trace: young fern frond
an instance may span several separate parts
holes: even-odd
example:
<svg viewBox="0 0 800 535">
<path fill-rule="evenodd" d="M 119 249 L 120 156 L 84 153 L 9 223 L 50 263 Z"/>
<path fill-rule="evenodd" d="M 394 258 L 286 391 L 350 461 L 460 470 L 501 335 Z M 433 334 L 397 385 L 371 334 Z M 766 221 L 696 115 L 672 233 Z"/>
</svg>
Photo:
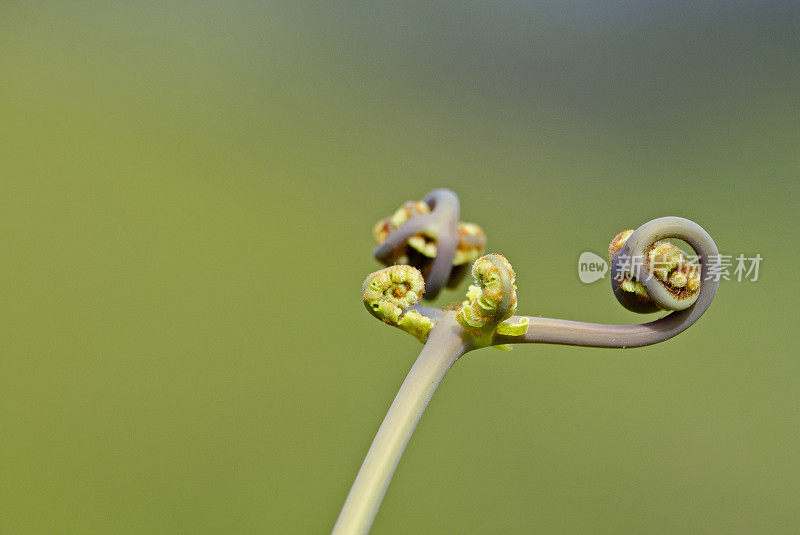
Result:
<svg viewBox="0 0 800 535">
<path fill-rule="evenodd" d="M 653 276 L 672 294 L 688 302 L 697 297 L 701 284 L 699 268 L 687 259 L 682 251 L 674 244 L 664 241 L 656 241 L 647 248 L 646 257 L 635 260 L 644 263 L 647 269 L 646 275 Z M 647 313 L 671 309 L 662 307 L 651 298 L 644 285 L 631 274 L 623 271 L 612 277 L 612 290 L 621 304 L 630 311 L 641 313 Z M 626 230 L 616 235 L 609 247 L 609 257 L 613 263 L 629 238 L 634 234 L 634 230 Z"/>
<path fill-rule="evenodd" d="M 410 334 L 422 342 L 425 343 L 433 326 L 431 319 L 413 308 L 419 301 L 425 289 L 423 277 L 417 269 L 406 265 L 395 265 L 372 273 L 366 279 L 362 288 L 362 299 L 366 308 L 373 316 Z"/>
<path fill-rule="evenodd" d="M 676 217 L 663 217 L 646 222 L 633 232 L 626 231 L 613 240 L 609 251 L 613 257 L 612 268 L 612 290 L 622 305 L 636 312 L 670 311 L 669 315 L 652 322 L 635 325 L 609 325 L 536 317 L 529 317 L 530 327 L 523 336 L 500 336 L 495 339 L 499 343 L 545 343 L 608 348 L 631 348 L 655 344 L 676 336 L 694 324 L 710 306 L 719 286 L 720 255 L 715 243 L 708 233 L 692 220 Z M 650 254 L 654 250 L 664 252 L 664 248 L 658 247 L 660 241 L 670 238 L 682 239 L 694 249 L 700 263 L 699 281 L 692 275 L 684 288 L 675 288 L 670 279 L 680 267 L 667 271 L 666 282 L 654 269 Z M 623 289 L 620 282 L 633 281 L 639 284 L 630 287 L 636 294 L 646 298 L 631 305 L 630 295 L 634 292 Z"/>
<path fill-rule="evenodd" d="M 425 278 L 427 289 L 423 297 L 427 299 L 434 299 L 443 287 L 455 288 L 462 279 L 468 265 L 482 254 L 486 243 L 486 237 L 481 227 L 473 223 L 460 222 L 460 203 L 455 193 L 448 189 L 440 188 L 431 192 L 421 201 L 407 201 L 393 215 L 379 221 L 372 230 L 377 244 L 373 254 L 376 259 L 386 265 L 407 264 L 419 269 Z"/>
<path fill-rule="evenodd" d="M 394 265 L 368 275 L 362 289 L 363 303 L 370 313 L 384 322 L 404 330 L 425 344 L 390 408 L 361 467 L 332 533 L 339 535 L 367 534 L 405 446 L 439 383 L 455 361 L 470 350 L 490 346 L 505 349 L 512 343 L 547 343 L 610 348 L 640 347 L 664 341 L 687 329 L 709 308 L 719 285 L 720 256 L 714 242 L 704 229 L 690 220 L 676 217 L 663 217 L 617 235 L 608 248 L 612 264 L 612 290 L 622 305 L 636 312 L 671 311 L 667 316 L 649 323 L 634 325 L 607 325 L 538 317 L 517 316 L 516 273 L 503 254 L 490 254 L 477 259 L 486 241 L 478 226 L 458 235 L 458 199 L 450 190 L 431 191 L 423 203 L 408 203 L 387 223 L 378 225 L 375 257 L 384 262 L 410 260 L 415 255 L 403 256 L 415 247 L 422 256 L 434 254 L 435 258 L 422 267 L 422 273 L 411 265 Z M 433 298 L 451 277 L 459 239 L 470 247 L 469 258 L 476 258 L 471 270 L 476 284 L 469 287 L 466 300 L 458 307 L 443 310 L 418 306 L 420 297 Z M 700 273 L 674 244 L 662 241 L 670 237 L 684 240 L 695 250 L 700 262 Z"/>
<path fill-rule="evenodd" d="M 515 323 L 504 321 L 514 315 L 517 305 L 516 284 L 515 286 L 516 275 L 511 265 L 503 255 L 491 254 L 479 258 L 473 265 L 472 272 L 476 285 L 471 285 L 467 294 L 467 299 L 456 312 L 456 318 L 459 324 L 475 338 L 475 347 L 483 347 L 491 345 L 496 334 L 509 334 L 523 335 L 527 329 L 528 319 Z M 511 349 L 506 346 L 498 345 L 498 349 Z"/>
</svg>

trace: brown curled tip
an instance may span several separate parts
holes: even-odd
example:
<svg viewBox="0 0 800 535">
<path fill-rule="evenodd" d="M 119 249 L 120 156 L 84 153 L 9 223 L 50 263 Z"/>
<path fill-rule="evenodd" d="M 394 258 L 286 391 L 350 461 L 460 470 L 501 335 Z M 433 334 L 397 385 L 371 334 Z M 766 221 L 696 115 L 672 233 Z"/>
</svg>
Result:
<svg viewBox="0 0 800 535">
<path fill-rule="evenodd" d="M 629 229 L 621 232 L 616 235 L 612 240 L 609 245 L 608 253 L 611 261 L 612 261 L 629 237 L 633 234 L 634 230 L 633 229 Z"/>
<path fill-rule="evenodd" d="M 650 274 L 678 301 L 696 298 L 700 288 L 700 272 L 698 266 L 690 262 L 679 247 L 667 241 L 655 241 L 647 250 L 646 258 L 637 260 L 643 262 L 646 272 Z M 663 310 L 648 293 L 644 285 L 634 277 L 627 275 L 621 277 L 614 274 L 611 283 L 614 294 L 622 305 L 629 310 L 640 313 L 651 313 Z M 609 245 L 609 256 L 612 262 L 635 230 L 626 230 L 616 235 Z"/>
</svg>

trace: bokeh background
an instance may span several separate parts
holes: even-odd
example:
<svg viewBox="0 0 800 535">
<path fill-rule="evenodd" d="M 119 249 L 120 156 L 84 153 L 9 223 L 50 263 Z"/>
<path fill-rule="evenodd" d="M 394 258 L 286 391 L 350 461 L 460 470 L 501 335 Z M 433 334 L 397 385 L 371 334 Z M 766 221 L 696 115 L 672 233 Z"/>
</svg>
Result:
<svg viewBox="0 0 800 535">
<path fill-rule="evenodd" d="M 372 319 L 359 303 L 360 282 L 373 269 L 371 227 L 378 219 L 436 187 L 451 187 L 461 196 L 463 219 L 483 225 L 492 251 L 507 255 L 517 270 L 521 313 L 599 322 L 634 323 L 645 319 L 619 308 L 605 283 L 580 284 L 575 267 L 581 251 L 604 253 L 612 235 L 655 217 L 678 214 L 703 224 L 725 254 L 763 255 L 758 282 L 723 282 L 714 305 L 696 326 L 670 342 L 631 351 L 523 345 L 510 353 L 482 349 L 459 361 L 444 381 L 408 447 L 374 526 L 374 534 L 441 533 L 797 533 L 800 528 L 800 363 L 798 355 L 798 178 L 800 174 L 800 10 L 796 2 L 266 2 L 4 2 L 0 6 L 0 200 L 2 300 L 0 315 L 0 531 L 4 533 L 325 533 L 330 530 L 377 427 L 420 348 L 415 340 Z M 441 296 L 440 305 L 460 300 L 464 289 Z"/>
</svg>

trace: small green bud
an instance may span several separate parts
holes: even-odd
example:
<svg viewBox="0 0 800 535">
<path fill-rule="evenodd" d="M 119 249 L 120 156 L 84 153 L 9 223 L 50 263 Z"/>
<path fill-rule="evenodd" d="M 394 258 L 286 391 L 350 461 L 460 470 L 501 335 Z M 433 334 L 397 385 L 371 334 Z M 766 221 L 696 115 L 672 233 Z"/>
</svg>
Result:
<svg viewBox="0 0 800 535">
<path fill-rule="evenodd" d="M 400 328 L 424 343 L 427 339 L 433 324 L 430 318 L 421 314 L 412 308 L 420 299 L 424 292 L 424 280 L 420 272 L 411 266 L 403 265 L 396 265 L 374 272 L 367 277 L 362 288 L 362 297 L 365 307 L 371 314 L 385 323 Z"/>
<path fill-rule="evenodd" d="M 528 330 L 528 320 L 524 319 L 518 323 L 506 322 L 516 311 L 517 301 L 515 281 L 515 273 L 511 265 L 503 255 L 491 254 L 480 258 L 473 264 L 472 273 L 476 284 L 469 287 L 467 298 L 456 312 L 456 318 L 460 325 L 474 336 L 479 346 L 490 345 L 495 334 L 522 335 Z"/>
<path fill-rule="evenodd" d="M 498 324 L 496 331 L 497 334 L 512 336 L 520 336 L 526 334 L 529 324 L 529 319 L 526 317 L 519 322 L 515 323 L 508 321 Z"/>
</svg>

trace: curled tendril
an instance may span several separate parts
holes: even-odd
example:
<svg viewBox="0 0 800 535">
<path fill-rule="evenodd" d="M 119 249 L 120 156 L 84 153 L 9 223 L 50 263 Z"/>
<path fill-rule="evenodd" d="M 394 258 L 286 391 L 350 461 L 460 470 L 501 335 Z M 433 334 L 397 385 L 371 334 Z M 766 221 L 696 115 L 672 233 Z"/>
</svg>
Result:
<svg viewBox="0 0 800 535">
<path fill-rule="evenodd" d="M 432 320 L 413 308 L 419 301 L 425 287 L 423 277 L 417 269 L 406 265 L 395 265 L 372 273 L 366 279 L 362 288 L 362 297 L 364 305 L 373 316 L 410 334 L 422 342 L 426 341 L 433 326 Z"/>
<path fill-rule="evenodd" d="M 671 311 L 667 316 L 652 322 L 635 325 L 609 325 L 536 317 L 529 317 L 530 327 L 523 336 L 497 336 L 494 343 L 549 343 L 582 346 L 624 348 L 646 346 L 667 340 L 686 330 L 699 319 L 712 303 L 718 289 L 719 282 L 720 257 L 715 242 L 702 227 L 687 219 L 676 217 L 662 217 L 645 223 L 623 240 L 614 240 L 622 243 L 612 243 L 611 252 L 615 257 L 612 266 L 612 274 L 620 270 L 625 278 L 639 282 L 649 298 L 661 309 Z M 626 262 L 624 258 L 644 258 L 648 256 L 655 243 L 668 238 L 684 239 L 694 250 L 700 263 L 700 285 L 695 295 L 685 298 L 668 289 L 658 276 L 647 273 L 646 262 Z"/>
<path fill-rule="evenodd" d="M 655 219 L 641 226 L 626 239 L 619 241 L 619 249 L 612 259 L 612 287 L 621 303 L 628 308 L 624 293 L 628 293 L 620 285 L 626 281 L 635 281 L 647 299 L 656 309 L 675 311 L 687 309 L 698 300 L 703 283 L 696 266 L 688 262 L 681 251 L 675 245 L 660 240 L 668 238 L 679 238 L 685 241 L 697 251 L 701 259 L 706 258 L 706 266 L 712 255 L 718 258 L 716 246 L 708 234 L 697 224 L 685 219 L 674 217 Z M 702 249 L 709 250 L 713 249 L 713 255 L 702 253 Z"/>
<path fill-rule="evenodd" d="M 438 189 L 429 193 L 423 201 L 408 201 L 391 216 L 378 222 L 373 230 L 377 245 L 374 251 L 375 258 L 386 265 L 395 264 L 409 264 L 421 270 L 426 281 L 427 290 L 423 298 L 434 299 L 445 285 L 455 288 L 466 272 L 466 265 L 481 255 L 487 241 L 481 227 L 472 223 L 459 222 L 459 203 L 457 195 L 448 189 Z"/>
<path fill-rule="evenodd" d="M 505 321 L 514 315 L 517 305 L 516 284 L 515 286 L 516 275 L 511 265 L 503 255 L 491 254 L 480 258 L 473 264 L 472 273 L 476 285 L 470 285 L 467 295 L 467 299 L 456 312 L 456 319 L 463 328 L 473 334 L 479 345 L 490 345 L 495 334 L 523 334 L 527 329 L 527 319 L 515 324 Z"/>
</svg>

